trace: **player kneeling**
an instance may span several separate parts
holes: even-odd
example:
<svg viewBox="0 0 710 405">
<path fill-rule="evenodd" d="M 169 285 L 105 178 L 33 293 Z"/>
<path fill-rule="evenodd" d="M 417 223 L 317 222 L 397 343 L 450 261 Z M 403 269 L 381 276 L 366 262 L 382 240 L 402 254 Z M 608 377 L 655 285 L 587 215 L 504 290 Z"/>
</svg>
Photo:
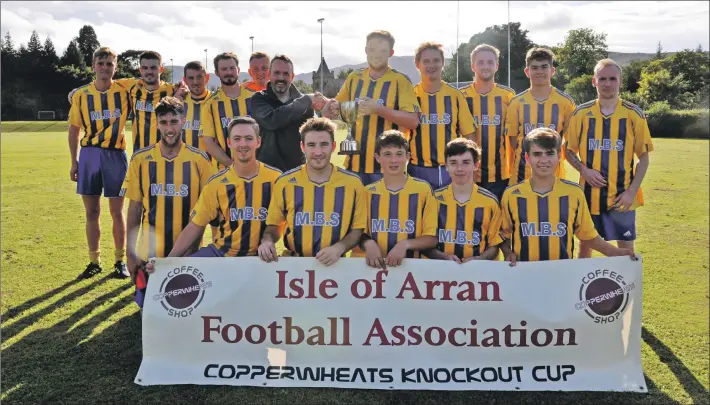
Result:
<svg viewBox="0 0 710 405">
<path fill-rule="evenodd" d="M 507 188 L 503 195 L 501 206 L 503 217 L 502 233 L 505 240 L 501 245 L 505 258 L 512 266 L 518 261 L 536 261 L 570 259 L 574 257 L 574 235 L 590 248 L 608 256 L 622 256 L 627 255 L 636 260 L 633 250 L 619 248 L 603 240 L 595 229 L 582 188 L 576 183 L 555 177 L 555 171 L 560 160 L 561 138 L 557 132 L 549 128 L 538 128 L 525 135 L 523 147 L 525 161 L 529 162 L 532 169 L 532 176 L 528 179 Z"/>
<path fill-rule="evenodd" d="M 438 216 L 438 243 L 437 248 L 424 253 L 432 259 L 452 260 L 462 264 L 472 260 L 495 260 L 498 255 L 498 246 L 503 240 L 500 235 L 502 216 L 498 200 L 493 193 L 477 185 L 475 179 L 480 163 L 481 151 L 473 141 L 463 138 L 459 138 L 448 142 L 445 151 L 446 168 L 453 180 L 451 184 L 436 191 L 435 196 L 439 203 Z"/>
<path fill-rule="evenodd" d="M 401 132 L 396 130 L 387 130 L 378 138 L 375 148 L 375 158 L 381 167 L 383 178 L 366 187 L 366 205 L 368 209 L 367 232 L 363 235 L 360 246 L 364 251 L 368 266 L 384 269 L 388 266 L 399 266 L 404 258 L 420 258 L 420 251 L 432 248 L 436 245 L 436 218 L 438 206 L 429 183 L 406 174 L 407 165 L 410 155 L 408 142 Z M 354 251 L 352 256 L 362 256 L 361 252 Z"/>
</svg>

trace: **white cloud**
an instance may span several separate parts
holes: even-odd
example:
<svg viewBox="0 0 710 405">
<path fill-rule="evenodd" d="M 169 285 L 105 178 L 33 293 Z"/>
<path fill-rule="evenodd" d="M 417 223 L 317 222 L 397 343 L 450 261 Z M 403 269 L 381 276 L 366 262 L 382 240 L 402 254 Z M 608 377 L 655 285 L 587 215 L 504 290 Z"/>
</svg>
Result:
<svg viewBox="0 0 710 405">
<path fill-rule="evenodd" d="M 101 42 L 120 52 L 130 49 L 154 49 L 179 66 L 193 59 L 204 60 L 206 47 L 209 59 L 221 51 L 234 50 L 244 61 L 251 50 L 250 36 L 254 36 L 254 48 L 271 54 L 286 53 L 294 60 L 296 72 L 316 70 L 320 53 L 320 25 L 316 20 L 323 16 L 323 42 L 326 59 L 331 67 L 364 61 L 364 39 L 368 31 L 387 28 L 396 38 L 395 55 L 412 55 L 418 43 L 429 40 L 441 42 L 449 52 L 456 48 L 456 1 L 427 2 L 170 2 L 4 2 L 0 6 L 0 30 L 10 32 L 16 44 L 26 43 L 34 28 L 42 40 L 49 35 L 60 54 L 83 25 L 92 24 Z M 533 42 L 551 45 L 560 43 L 569 29 L 583 27 L 605 32 L 610 50 L 625 52 L 654 52 L 657 41 L 662 41 L 665 51 L 675 51 L 701 44 L 708 49 L 708 2 L 510 2 L 510 21 L 520 21 Z M 507 2 L 458 2 L 460 13 L 460 31 L 458 39 L 462 42 L 489 26 L 507 23 Z"/>
</svg>

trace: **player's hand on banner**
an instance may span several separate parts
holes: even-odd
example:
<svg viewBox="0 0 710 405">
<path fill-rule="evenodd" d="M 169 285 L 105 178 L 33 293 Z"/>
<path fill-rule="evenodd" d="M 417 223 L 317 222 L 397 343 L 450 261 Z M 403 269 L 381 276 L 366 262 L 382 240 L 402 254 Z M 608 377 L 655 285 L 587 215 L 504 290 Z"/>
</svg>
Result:
<svg viewBox="0 0 710 405">
<path fill-rule="evenodd" d="M 471 257 L 467 257 L 462 260 L 461 263 L 466 263 L 470 261 L 473 261 L 482 260 L 480 256 L 469 256 Z"/>
<path fill-rule="evenodd" d="M 637 261 L 638 259 L 633 249 L 623 248 L 617 248 L 614 253 L 613 253 L 608 257 L 617 256 L 628 256 L 630 257 L 632 261 Z"/>
<path fill-rule="evenodd" d="M 379 104 L 374 100 L 368 97 L 361 97 L 358 103 L 358 113 L 361 115 L 366 115 L 375 114 Z"/>
<path fill-rule="evenodd" d="M 611 208 L 621 212 L 625 212 L 629 211 L 633 204 L 637 193 L 636 190 L 628 189 L 619 195 L 614 199 L 614 204 Z"/>
<path fill-rule="evenodd" d="M 511 252 L 507 255 L 504 258 L 505 261 L 508 262 L 510 267 L 514 267 L 517 263 L 517 258 L 516 254 Z"/>
<path fill-rule="evenodd" d="M 407 252 L 407 248 L 406 244 L 407 240 L 402 240 L 395 245 L 390 251 L 387 255 L 386 261 L 387 265 L 395 267 L 399 266 L 402 262 L 405 257 Z"/>
<path fill-rule="evenodd" d="M 367 265 L 374 268 L 383 270 L 387 270 L 386 261 L 383 257 L 379 246 L 376 242 L 372 240 L 368 240 L 364 245 Z"/>
<path fill-rule="evenodd" d="M 145 271 L 150 274 L 152 274 L 155 270 L 155 266 L 153 261 L 148 261 L 145 266 Z"/>
<path fill-rule="evenodd" d="M 321 250 L 316 254 L 315 258 L 323 265 L 328 266 L 335 264 L 344 252 L 337 244 Z"/>
<path fill-rule="evenodd" d="M 264 242 L 259 245 L 258 250 L 258 255 L 261 259 L 267 263 L 274 262 L 278 262 L 278 257 L 275 246 L 274 242 Z"/>
<path fill-rule="evenodd" d="M 605 178 L 597 171 L 593 169 L 589 168 L 584 168 L 581 173 L 586 182 L 593 187 L 600 188 L 607 186 L 607 182 Z"/>
<path fill-rule="evenodd" d="M 78 180 L 78 162 L 73 162 L 70 169 L 70 180 L 74 182 L 77 182 Z"/>
</svg>

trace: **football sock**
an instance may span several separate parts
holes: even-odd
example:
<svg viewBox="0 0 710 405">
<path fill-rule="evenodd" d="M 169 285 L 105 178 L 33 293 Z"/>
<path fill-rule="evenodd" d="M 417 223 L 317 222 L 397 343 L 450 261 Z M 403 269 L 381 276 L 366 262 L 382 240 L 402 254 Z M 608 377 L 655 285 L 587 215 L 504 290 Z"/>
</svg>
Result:
<svg viewBox="0 0 710 405">
<path fill-rule="evenodd" d="M 118 262 L 123 262 L 126 254 L 126 249 L 124 248 L 122 249 L 115 249 L 115 261 Z"/>
<path fill-rule="evenodd" d="M 93 263 L 97 265 L 100 265 L 100 249 L 95 250 L 97 251 L 89 251 L 89 255 L 91 263 Z"/>
</svg>

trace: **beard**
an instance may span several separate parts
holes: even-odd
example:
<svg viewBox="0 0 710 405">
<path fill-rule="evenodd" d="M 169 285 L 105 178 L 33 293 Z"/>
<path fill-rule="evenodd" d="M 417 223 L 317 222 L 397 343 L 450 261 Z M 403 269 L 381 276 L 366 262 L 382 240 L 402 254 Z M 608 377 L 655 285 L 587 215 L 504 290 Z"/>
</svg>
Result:
<svg viewBox="0 0 710 405">
<path fill-rule="evenodd" d="M 231 86 L 235 85 L 237 81 L 236 78 L 232 78 L 226 77 L 228 78 L 220 78 L 220 81 L 222 85 L 227 86 Z"/>
<path fill-rule="evenodd" d="M 278 94 L 286 94 L 288 91 L 290 87 L 290 83 L 289 83 L 285 81 L 282 81 L 278 80 L 280 81 L 272 82 L 272 89 Z"/>
</svg>

